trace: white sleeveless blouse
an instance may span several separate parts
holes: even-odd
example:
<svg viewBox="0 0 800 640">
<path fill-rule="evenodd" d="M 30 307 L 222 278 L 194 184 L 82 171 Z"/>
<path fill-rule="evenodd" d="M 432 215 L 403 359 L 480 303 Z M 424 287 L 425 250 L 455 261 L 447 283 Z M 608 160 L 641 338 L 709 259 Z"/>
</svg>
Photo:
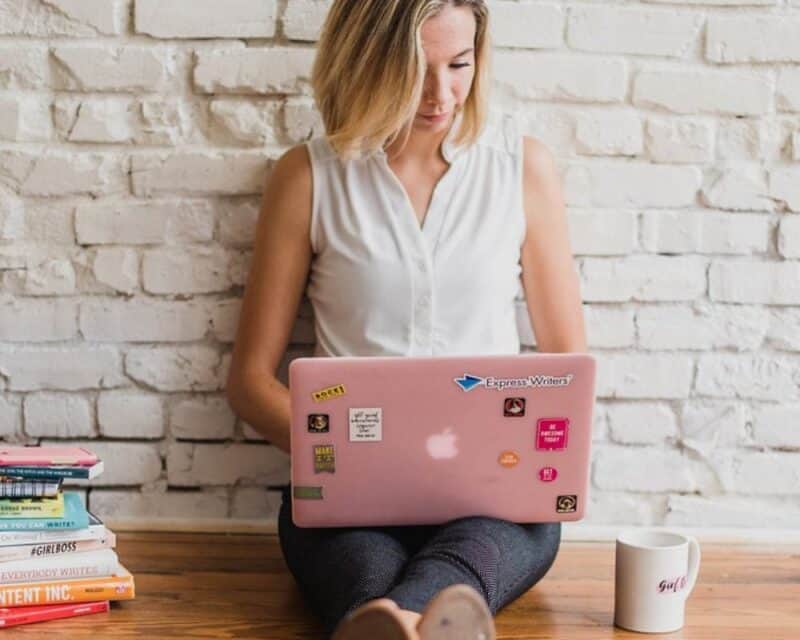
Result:
<svg viewBox="0 0 800 640">
<path fill-rule="evenodd" d="M 307 291 L 315 315 L 316 356 L 410 356 L 512 354 L 521 352 L 514 299 L 522 297 L 520 250 L 527 230 L 523 206 L 522 168 L 523 160 L 522 137 L 512 114 L 494 115 L 475 144 L 457 148 L 452 141 L 460 121 L 460 113 L 442 144 L 442 155 L 450 165 L 436 186 L 421 227 L 403 186 L 390 168 L 383 150 L 342 163 L 322 135 L 307 142 L 313 173 L 313 199 L 310 238 L 313 254 Z"/>
</svg>

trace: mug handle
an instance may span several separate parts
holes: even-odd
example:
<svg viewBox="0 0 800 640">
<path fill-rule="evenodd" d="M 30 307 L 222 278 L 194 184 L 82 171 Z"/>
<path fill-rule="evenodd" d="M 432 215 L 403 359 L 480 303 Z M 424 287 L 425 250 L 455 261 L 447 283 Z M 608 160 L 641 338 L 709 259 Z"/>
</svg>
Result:
<svg viewBox="0 0 800 640">
<path fill-rule="evenodd" d="M 701 555 L 699 543 L 697 541 L 693 536 L 686 536 L 689 543 L 689 552 L 688 561 L 689 567 L 687 584 L 687 588 L 685 592 L 685 596 L 688 597 L 691 593 L 695 585 L 699 569 Z"/>
</svg>

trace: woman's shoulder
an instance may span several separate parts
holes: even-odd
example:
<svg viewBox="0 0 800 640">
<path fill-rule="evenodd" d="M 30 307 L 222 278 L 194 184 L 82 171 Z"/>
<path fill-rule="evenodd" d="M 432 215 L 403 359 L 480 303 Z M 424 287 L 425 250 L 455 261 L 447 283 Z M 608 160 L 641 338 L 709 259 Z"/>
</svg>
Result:
<svg viewBox="0 0 800 640">
<path fill-rule="evenodd" d="M 309 154 L 312 161 L 319 164 L 326 163 L 336 160 L 339 157 L 329 142 L 326 133 L 321 133 L 314 136 L 305 142 L 303 146 L 305 146 Z"/>
<path fill-rule="evenodd" d="M 294 146 L 285 151 L 274 163 L 271 173 L 279 175 L 283 182 L 289 182 L 295 184 L 311 180 L 311 173 L 310 154 L 305 142 Z"/>
<path fill-rule="evenodd" d="M 297 207 L 310 200 L 313 182 L 312 171 L 309 155 L 304 144 L 298 144 L 285 151 L 274 163 L 268 172 L 265 193 L 272 202 L 281 201 L 291 201 L 293 206 Z"/>
</svg>

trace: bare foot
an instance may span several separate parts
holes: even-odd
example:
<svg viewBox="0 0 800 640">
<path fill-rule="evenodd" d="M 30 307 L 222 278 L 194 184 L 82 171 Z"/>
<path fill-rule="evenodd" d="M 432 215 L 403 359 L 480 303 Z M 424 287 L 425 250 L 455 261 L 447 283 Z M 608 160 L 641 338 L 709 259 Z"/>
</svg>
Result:
<svg viewBox="0 0 800 640">
<path fill-rule="evenodd" d="M 493 617 L 483 597 L 473 588 L 465 584 L 456 584 L 443 589 L 430 601 L 423 612 L 417 631 L 422 640 L 495 640 L 496 634 Z"/>
<path fill-rule="evenodd" d="M 374 639 L 395 640 L 419 640 L 419 636 L 416 630 L 416 624 L 421 616 L 417 613 L 400 609 L 396 602 L 386 598 L 379 598 L 367 602 L 363 604 L 343 619 L 335 630 L 332 640 L 370 640 Z"/>
<path fill-rule="evenodd" d="M 412 628 L 416 628 L 417 624 L 422 617 L 420 613 L 406 610 L 400 608 L 399 615 L 406 621 L 407 621 Z"/>
</svg>

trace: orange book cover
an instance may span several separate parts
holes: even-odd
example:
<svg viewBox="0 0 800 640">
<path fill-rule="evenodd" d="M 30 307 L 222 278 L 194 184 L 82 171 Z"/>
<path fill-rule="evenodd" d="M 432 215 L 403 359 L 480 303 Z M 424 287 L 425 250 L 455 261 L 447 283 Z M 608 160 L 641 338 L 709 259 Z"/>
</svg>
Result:
<svg viewBox="0 0 800 640">
<path fill-rule="evenodd" d="M 135 590 L 133 577 L 125 568 L 120 566 L 120 570 L 112 576 L 103 577 L 13 584 L 0 587 L 0 607 L 11 607 L 105 600 L 124 600 L 135 599 Z"/>
</svg>

